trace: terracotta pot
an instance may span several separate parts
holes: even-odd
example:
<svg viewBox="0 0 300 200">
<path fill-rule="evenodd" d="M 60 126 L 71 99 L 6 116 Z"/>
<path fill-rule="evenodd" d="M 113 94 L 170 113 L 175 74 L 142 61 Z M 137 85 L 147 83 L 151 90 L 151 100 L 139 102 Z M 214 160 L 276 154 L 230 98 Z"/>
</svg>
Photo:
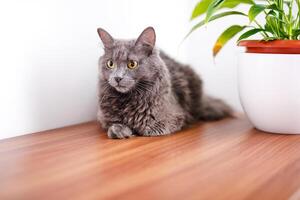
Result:
<svg viewBox="0 0 300 200">
<path fill-rule="evenodd" d="M 300 134 L 300 41 L 295 41 L 281 40 L 265 42 L 259 41 L 249 41 L 241 41 L 238 45 L 245 48 L 245 51 L 239 54 L 238 61 L 238 72 L 239 92 L 241 103 L 246 114 L 255 127 L 266 132 L 293 134 Z"/>
<path fill-rule="evenodd" d="M 241 46 L 246 47 L 246 52 L 249 53 L 263 53 L 282 54 L 300 54 L 300 40 L 279 40 L 269 41 L 249 40 L 246 40 L 239 42 L 238 46 Z"/>
</svg>

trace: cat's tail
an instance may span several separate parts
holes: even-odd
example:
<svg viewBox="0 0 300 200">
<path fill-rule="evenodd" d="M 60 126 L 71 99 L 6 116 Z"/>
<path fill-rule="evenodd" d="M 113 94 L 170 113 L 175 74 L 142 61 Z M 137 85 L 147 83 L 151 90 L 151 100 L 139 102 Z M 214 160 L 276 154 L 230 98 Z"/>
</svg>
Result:
<svg viewBox="0 0 300 200">
<path fill-rule="evenodd" d="M 200 113 L 199 114 L 199 119 L 204 121 L 208 121 L 219 120 L 228 117 L 234 117 L 234 113 L 232 108 L 223 101 L 222 100 L 207 96 L 204 96 L 202 99 L 202 108 Z"/>
</svg>

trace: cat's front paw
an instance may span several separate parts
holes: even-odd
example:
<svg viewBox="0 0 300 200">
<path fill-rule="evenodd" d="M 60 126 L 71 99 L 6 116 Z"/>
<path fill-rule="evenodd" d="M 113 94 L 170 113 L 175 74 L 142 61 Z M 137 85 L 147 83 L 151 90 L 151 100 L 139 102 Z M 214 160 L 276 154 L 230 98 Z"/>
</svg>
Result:
<svg viewBox="0 0 300 200">
<path fill-rule="evenodd" d="M 110 128 L 109 126 L 108 132 L 108 134 L 107 132 L 109 138 L 114 139 L 122 139 L 129 138 L 134 136 L 131 129 L 124 125 L 120 124 L 113 124 Z"/>
</svg>

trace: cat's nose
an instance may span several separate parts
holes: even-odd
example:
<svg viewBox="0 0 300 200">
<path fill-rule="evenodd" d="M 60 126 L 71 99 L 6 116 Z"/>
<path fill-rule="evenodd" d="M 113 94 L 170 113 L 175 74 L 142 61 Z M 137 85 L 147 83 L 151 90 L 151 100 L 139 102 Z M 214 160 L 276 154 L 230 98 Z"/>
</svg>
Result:
<svg viewBox="0 0 300 200">
<path fill-rule="evenodd" d="M 117 83 L 118 83 L 123 79 L 120 77 L 116 77 L 114 78 Z"/>
</svg>

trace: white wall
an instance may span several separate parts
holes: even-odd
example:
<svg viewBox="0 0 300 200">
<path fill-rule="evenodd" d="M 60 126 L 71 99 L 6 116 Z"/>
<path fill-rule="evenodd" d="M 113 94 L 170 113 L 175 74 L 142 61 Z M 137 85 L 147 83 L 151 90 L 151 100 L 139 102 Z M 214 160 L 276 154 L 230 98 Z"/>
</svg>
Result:
<svg viewBox="0 0 300 200">
<path fill-rule="evenodd" d="M 239 109 L 236 90 L 235 57 L 233 47 L 229 47 L 219 57 L 216 61 L 218 65 L 214 66 L 210 51 L 217 34 L 222 30 L 218 28 L 224 24 L 215 24 L 205 29 L 198 31 L 181 46 L 179 44 L 191 25 L 188 20 L 195 1 L 154 0 L 150 1 L 142 0 L 88 0 L 82 1 L 60 0 L 46 0 L 42 1 L 30 0 L 26 1 L 16 0 L 1 2 L 0 10 L 1 30 L 0 45 L 0 89 L 1 93 L 0 104 L 0 138 L 12 137 L 18 135 L 50 129 L 87 121 L 95 119 L 96 108 L 97 60 L 102 51 L 96 30 L 97 27 L 102 27 L 109 31 L 114 36 L 120 38 L 133 38 L 139 35 L 142 29 L 150 25 L 154 26 L 158 35 L 157 44 L 167 52 L 180 60 L 192 64 L 201 73 L 206 83 L 206 90 L 213 95 L 224 98 Z"/>
</svg>

